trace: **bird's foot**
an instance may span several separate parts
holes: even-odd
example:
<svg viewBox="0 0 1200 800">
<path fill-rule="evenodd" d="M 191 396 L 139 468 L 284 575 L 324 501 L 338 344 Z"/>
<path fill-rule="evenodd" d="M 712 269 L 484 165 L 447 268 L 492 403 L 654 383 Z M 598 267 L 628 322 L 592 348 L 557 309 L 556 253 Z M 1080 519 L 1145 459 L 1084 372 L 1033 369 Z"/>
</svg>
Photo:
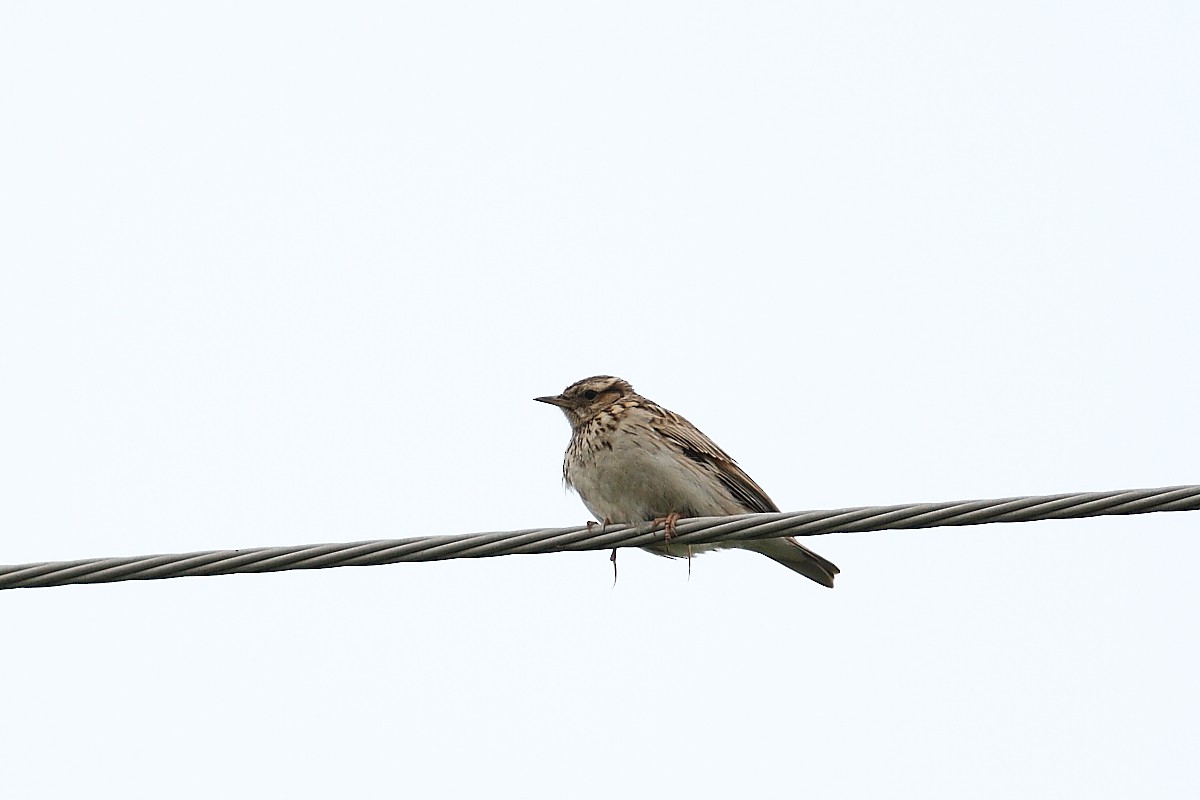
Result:
<svg viewBox="0 0 1200 800">
<path fill-rule="evenodd" d="M 611 522 L 610 518 L 605 517 L 603 521 L 599 523 L 593 520 L 586 521 L 587 528 L 590 533 L 597 525 L 600 525 L 600 533 L 603 534 L 606 528 Z"/>
<path fill-rule="evenodd" d="M 589 533 L 598 525 L 600 526 L 600 534 L 604 534 L 607 525 L 611 524 L 611 518 L 605 517 L 602 522 L 590 521 L 586 523 Z M 617 582 L 617 548 L 613 548 L 609 558 L 613 568 L 613 587 Z"/>
<path fill-rule="evenodd" d="M 652 520 L 652 528 L 663 524 L 664 542 L 664 550 L 669 555 L 670 542 L 675 535 L 677 521 L 681 518 L 679 513 L 675 512 L 671 512 L 666 517 L 657 517 Z"/>
<path fill-rule="evenodd" d="M 652 524 L 654 526 L 663 525 L 664 535 L 664 541 L 668 543 L 675 536 L 676 530 L 676 525 L 681 516 L 678 512 L 672 512 L 664 517 L 657 517 L 653 519 Z"/>
</svg>

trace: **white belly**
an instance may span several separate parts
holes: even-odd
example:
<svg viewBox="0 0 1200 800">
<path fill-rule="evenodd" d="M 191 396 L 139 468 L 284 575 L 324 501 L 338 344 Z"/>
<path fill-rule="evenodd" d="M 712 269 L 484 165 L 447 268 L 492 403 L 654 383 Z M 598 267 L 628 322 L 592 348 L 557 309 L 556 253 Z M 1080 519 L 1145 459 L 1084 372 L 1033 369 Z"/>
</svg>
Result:
<svg viewBox="0 0 1200 800">
<path fill-rule="evenodd" d="M 724 487 L 703 467 L 649 436 L 621 432 L 608 439 L 613 448 L 601 447 L 586 453 L 571 453 L 567 467 L 569 480 L 589 510 L 598 520 L 616 523 L 636 523 L 677 513 L 682 516 L 712 516 L 737 513 L 743 511 Z"/>
</svg>

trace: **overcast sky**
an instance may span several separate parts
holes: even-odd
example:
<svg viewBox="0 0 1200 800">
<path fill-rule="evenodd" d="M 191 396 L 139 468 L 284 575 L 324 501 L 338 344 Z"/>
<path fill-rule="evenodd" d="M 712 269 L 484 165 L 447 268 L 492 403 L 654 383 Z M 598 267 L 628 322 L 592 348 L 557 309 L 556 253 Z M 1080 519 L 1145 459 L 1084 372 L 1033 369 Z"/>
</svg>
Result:
<svg viewBox="0 0 1200 800">
<path fill-rule="evenodd" d="M 1200 483 L 1197 354 L 1200 337 L 1200 14 L 1195 3 L 706 3 L 144 4 L 9 4 L 0 14 L 0 564 L 581 524 L 589 515 L 559 479 L 568 426 L 558 410 L 531 401 L 588 374 L 611 373 L 700 426 L 787 511 Z M 1122 518 L 816 537 L 806 543 L 843 569 L 831 592 L 749 552 L 705 555 L 692 566 L 624 550 L 616 588 L 603 552 L 0 592 L 3 786 L 11 798 L 213 796 L 1193 798 L 1200 780 L 1199 513 Z"/>
</svg>

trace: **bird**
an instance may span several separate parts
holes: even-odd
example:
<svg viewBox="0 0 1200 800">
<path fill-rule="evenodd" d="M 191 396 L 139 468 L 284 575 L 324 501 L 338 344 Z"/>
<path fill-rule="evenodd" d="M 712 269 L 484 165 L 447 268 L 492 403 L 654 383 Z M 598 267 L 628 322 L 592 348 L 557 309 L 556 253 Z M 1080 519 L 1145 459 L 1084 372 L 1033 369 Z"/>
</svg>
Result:
<svg viewBox="0 0 1200 800">
<path fill-rule="evenodd" d="M 563 479 L 574 490 L 594 517 L 603 524 L 665 523 L 664 542 L 643 548 L 659 555 L 682 556 L 678 545 L 672 553 L 669 539 L 679 518 L 780 511 L 773 501 L 720 447 L 685 418 L 636 393 L 630 383 L 618 377 L 603 375 L 578 380 L 557 395 L 533 398 L 561 409 L 573 431 L 563 461 Z M 830 589 L 839 567 L 789 537 L 723 542 L 690 546 L 697 551 L 739 548 L 757 552 Z"/>
</svg>

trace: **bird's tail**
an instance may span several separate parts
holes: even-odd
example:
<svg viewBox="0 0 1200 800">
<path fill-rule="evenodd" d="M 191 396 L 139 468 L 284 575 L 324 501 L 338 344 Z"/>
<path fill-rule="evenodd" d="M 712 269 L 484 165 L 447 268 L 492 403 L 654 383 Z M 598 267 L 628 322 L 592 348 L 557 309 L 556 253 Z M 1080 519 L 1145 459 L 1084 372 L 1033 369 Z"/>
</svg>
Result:
<svg viewBox="0 0 1200 800">
<path fill-rule="evenodd" d="M 814 552 L 799 544 L 793 537 L 747 541 L 741 546 L 762 554 L 804 576 L 826 587 L 833 588 L 834 578 L 840 571 L 836 565 Z"/>
</svg>

